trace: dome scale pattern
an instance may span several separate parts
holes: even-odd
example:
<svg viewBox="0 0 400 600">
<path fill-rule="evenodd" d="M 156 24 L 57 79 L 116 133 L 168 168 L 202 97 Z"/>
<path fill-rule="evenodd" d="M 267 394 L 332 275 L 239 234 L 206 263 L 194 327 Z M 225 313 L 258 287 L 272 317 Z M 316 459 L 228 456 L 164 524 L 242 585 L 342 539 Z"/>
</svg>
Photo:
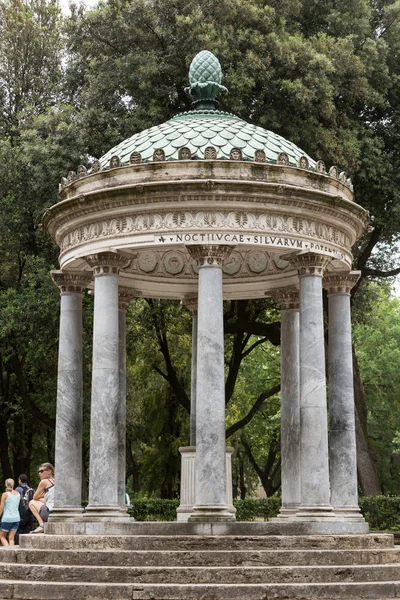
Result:
<svg viewBox="0 0 400 600">
<path fill-rule="evenodd" d="M 309 170 L 315 170 L 315 161 L 294 144 L 281 136 L 245 121 L 232 114 L 214 110 L 196 110 L 178 115 L 164 123 L 135 134 L 110 150 L 100 160 L 102 169 L 108 168 L 112 156 L 119 156 L 122 166 L 130 164 L 130 157 L 133 152 L 140 153 L 142 162 L 152 162 L 154 153 L 157 149 L 163 149 L 166 161 L 179 160 L 179 149 L 184 148 L 189 148 L 192 159 L 201 160 L 205 159 L 205 150 L 209 147 L 215 148 L 217 159 L 228 160 L 233 149 L 241 150 L 243 161 L 255 161 L 255 151 L 264 151 L 267 163 L 274 164 L 278 162 L 278 155 L 283 152 L 287 154 L 290 166 L 297 166 L 300 157 L 304 156 L 309 160 Z"/>
</svg>

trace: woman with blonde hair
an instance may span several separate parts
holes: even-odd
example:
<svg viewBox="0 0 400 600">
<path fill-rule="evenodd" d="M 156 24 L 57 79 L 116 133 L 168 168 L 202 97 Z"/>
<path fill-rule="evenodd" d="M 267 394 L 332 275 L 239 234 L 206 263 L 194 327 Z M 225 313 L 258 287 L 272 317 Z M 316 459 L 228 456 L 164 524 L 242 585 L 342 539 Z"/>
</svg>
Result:
<svg viewBox="0 0 400 600">
<path fill-rule="evenodd" d="M 40 525 L 33 531 L 30 533 L 44 533 L 44 521 L 40 513 L 43 507 L 47 507 L 49 513 L 53 509 L 54 503 L 54 467 L 49 463 L 44 463 L 39 466 L 38 473 L 40 478 L 40 482 L 33 497 L 29 505 L 30 510 Z"/>
<path fill-rule="evenodd" d="M 5 481 L 6 492 L 3 493 L 1 497 L 0 510 L 0 515 L 2 515 L 0 526 L 0 541 L 3 546 L 14 546 L 14 540 L 20 521 L 19 506 L 21 495 L 13 489 L 15 484 L 13 479 L 10 478 Z"/>
</svg>

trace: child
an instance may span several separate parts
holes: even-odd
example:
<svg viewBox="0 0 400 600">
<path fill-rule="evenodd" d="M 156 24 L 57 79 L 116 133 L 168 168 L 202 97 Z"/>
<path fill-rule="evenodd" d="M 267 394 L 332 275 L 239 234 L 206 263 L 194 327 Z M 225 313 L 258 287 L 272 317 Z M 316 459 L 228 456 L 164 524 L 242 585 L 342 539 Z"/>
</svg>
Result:
<svg viewBox="0 0 400 600">
<path fill-rule="evenodd" d="M 14 540 L 20 521 L 19 507 L 20 499 L 20 494 L 14 490 L 14 480 L 10 478 L 5 481 L 6 492 L 3 493 L 1 497 L 0 510 L 0 515 L 2 515 L 0 526 L 0 541 L 3 546 L 14 546 Z"/>
</svg>

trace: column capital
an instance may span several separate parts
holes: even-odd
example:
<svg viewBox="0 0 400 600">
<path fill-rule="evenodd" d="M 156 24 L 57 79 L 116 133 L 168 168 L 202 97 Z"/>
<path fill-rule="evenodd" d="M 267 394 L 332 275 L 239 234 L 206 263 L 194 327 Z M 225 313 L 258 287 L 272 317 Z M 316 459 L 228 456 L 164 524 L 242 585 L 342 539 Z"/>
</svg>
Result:
<svg viewBox="0 0 400 600">
<path fill-rule="evenodd" d="M 118 275 L 120 270 L 124 268 L 128 265 L 129 261 L 126 257 L 116 252 L 103 252 L 95 254 L 89 255 L 84 258 L 92 269 L 95 277 L 105 275 L 114 274 Z"/>
<path fill-rule="evenodd" d="M 281 310 L 289 310 L 287 309 L 299 310 L 300 298 L 299 289 L 295 288 L 288 288 L 275 291 L 269 295 L 280 305 Z"/>
<path fill-rule="evenodd" d="M 121 309 L 126 310 L 129 303 L 135 298 L 141 296 L 141 292 L 138 291 L 131 288 L 125 287 L 119 287 L 118 291 L 119 305 L 119 309 Z"/>
<path fill-rule="evenodd" d="M 310 275 L 322 277 L 327 267 L 332 260 L 329 256 L 311 253 L 305 253 L 288 258 L 292 266 L 298 271 L 299 277 L 304 276 L 310 276 Z"/>
<path fill-rule="evenodd" d="M 50 274 L 53 282 L 58 287 L 61 294 L 66 293 L 76 293 L 83 294 L 93 277 L 92 272 L 72 272 L 57 270 L 52 270 Z"/>
<path fill-rule="evenodd" d="M 196 295 L 187 295 L 182 298 L 181 303 L 184 306 L 191 312 L 192 316 L 197 315 L 198 309 L 198 296 Z"/>
<path fill-rule="evenodd" d="M 233 250 L 234 246 L 228 245 L 187 245 L 186 247 L 191 257 L 198 262 L 199 267 L 205 266 L 212 267 L 219 266 L 217 267 L 222 267 L 224 262 Z"/>
<path fill-rule="evenodd" d="M 359 279 L 361 275 L 361 271 L 355 271 L 351 272 L 345 273 L 340 273 L 329 275 L 323 278 L 323 287 L 328 291 L 328 295 L 337 294 L 341 294 L 350 295 L 351 290 L 355 285 Z"/>
</svg>

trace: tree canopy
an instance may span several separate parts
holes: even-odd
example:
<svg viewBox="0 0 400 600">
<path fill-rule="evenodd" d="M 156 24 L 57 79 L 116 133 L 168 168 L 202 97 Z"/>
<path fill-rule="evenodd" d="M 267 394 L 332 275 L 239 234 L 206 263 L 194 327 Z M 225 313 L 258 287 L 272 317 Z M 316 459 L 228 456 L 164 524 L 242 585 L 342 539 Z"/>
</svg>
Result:
<svg viewBox="0 0 400 600">
<path fill-rule="evenodd" d="M 384 330 L 395 345 L 397 314 L 381 282 L 400 273 L 396 251 L 400 230 L 400 3 L 387 0 L 247 0 L 168 0 L 101 0 L 93 11 L 72 3 L 69 16 L 63 18 L 56 0 L 0 0 L 0 461 L 3 477 L 29 470 L 33 460 L 53 459 L 57 350 L 58 294 L 47 275 L 57 264 L 57 249 L 41 227 L 43 211 L 56 200 L 59 179 L 77 165 L 89 163 L 126 137 L 169 118 L 191 105 L 184 91 L 190 61 L 199 50 L 207 49 L 219 56 L 228 90 L 222 108 L 290 139 L 314 158 L 338 165 L 353 178 L 356 200 L 371 212 L 371 226 L 355 249 L 354 268 L 362 271 L 361 281 L 354 293 L 355 342 L 360 370 L 355 359 L 356 397 L 359 431 L 365 443 L 369 471 L 359 475 L 365 493 L 376 493 L 380 487 L 395 489 L 388 483 L 390 454 L 381 459 L 383 444 L 392 444 L 399 426 L 395 417 L 379 447 L 377 430 L 384 424 L 372 407 L 382 402 L 382 415 L 394 415 L 399 383 L 395 376 L 395 354 L 389 342 L 378 356 L 369 340 Z M 128 310 L 128 439 L 128 471 L 135 488 L 170 496 L 176 494 L 179 477 L 178 446 L 188 443 L 188 416 L 190 389 L 190 315 L 174 302 L 137 299 Z M 271 300 L 225 303 L 227 437 L 236 449 L 238 481 L 242 472 L 251 481 L 253 468 L 270 494 L 279 487 L 279 315 Z M 91 299 L 85 299 L 85 465 L 87 461 L 91 342 Z M 380 386 L 377 396 L 377 374 L 389 371 L 391 389 Z M 383 304 L 391 316 L 389 321 L 366 307 Z"/>
</svg>

